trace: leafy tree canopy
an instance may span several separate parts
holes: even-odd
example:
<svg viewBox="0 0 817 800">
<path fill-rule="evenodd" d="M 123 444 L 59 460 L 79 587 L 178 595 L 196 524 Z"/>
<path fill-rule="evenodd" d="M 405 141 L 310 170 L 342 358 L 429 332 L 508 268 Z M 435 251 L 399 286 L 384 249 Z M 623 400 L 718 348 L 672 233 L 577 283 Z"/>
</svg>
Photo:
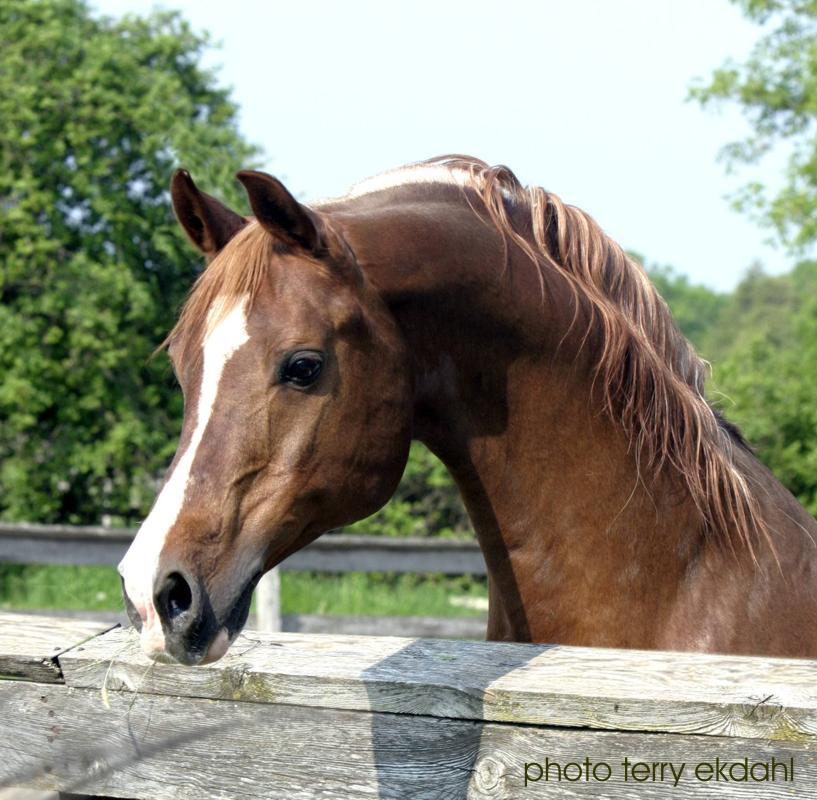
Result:
<svg viewBox="0 0 817 800">
<path fill-rule="evenodd" d="M 144 514 L 152 501 L 156 477 L 172 455 L 181 412 L 181 399 L 164 360 L 149 361 L 150 354 L 166 333 L 200 263 L 179 232 L 169 207 L 167 186 L 173 168 L 182 162 L 206 185 L 235 205 L 241 201 L 233 173 L 252 164 L 256 153 L 237 133 L 235 105 L 198 64 L 207 42 L 173 12 L 116 21 L 95 18 L 83 0 L 0 0 L 0 422 L 0 515 L 6 518 L 73 522 L 130 522 Z"/>
<path fill-rule="evenodd" d="M 756 270 L 750 273 L 731 298 L 717 326 L 717 337 L 721 344 L 721 355 L 713 362 L 713 376 L 710 382 L 710 397 L 729 419 L 737 423 L 761 459 L 813 515 L 817 515 L 817 262 L 804 262 L 790 274 L 772 278 Z"/>
<path fill-rule="evenodd" d="M 374 515 L 351 526 L 351 532 L 390 536 L 439 536 L 445 538 L 470 538 L 472 534 L 471 525 L 455 484 L 444 465 L 422 444 L 414 442 L 411 447 L 410 455 L 402 480 L 390 502 Z"/>
<path fill-rule="evenodd" d="M 767 187 L 756 181 L 748 182 L 735 198 L 736 205 L 771 226 L 781 240 L 798 252 L 817 241 L 817 0 L 734 0 L 750 19 L 764 25 L 766 31 L 755 46 L 745 63 L 727 62 L 713 74 L 709 83 L 693 86 L 690 95 L 704 106 L 731 101 L 742 109 L 752 129 L 746 138 L 727 145 L 722 152 L 728 165 L 755 164 L 776 147 L 788 154 L 788 164 L 780 190 L 770 196 Z"/>
<path fill-rule="evenodd" d="M 0 0 L 0 517 L 46 521 L 135 523 L 150 508 L 158 478 L 174 451 L 181 415 L 181 396 L 163 359 L 149 357 L 173 323 L 179 303 L 202 266 L 173 221 L 166 186 L 174 166 L 184 163 L 215 193 L 237 208 L 245 203 L 232 176 L 236 170 L 252 165 L 258 153 L 237 134 L 235 105 L 198 62 L 207 43 L 172 12 L 114 21 L 94 17 L 83 0 Z M 812 512 L 817 512 L 817 265 L 806 261 L 788 276 L 770 277 L 755 267 L 732 295 L 725 296 L 696 285 L 667 266 L 648 270 L 685 334 L 714 365 L 711 397 L 743 428 L 761 457 Z M 780 138 L 796 142 L 787 190 L 758 206 L 797 245 L 817 238 L 817 148 L 811 127 L 817 110 L 817 45 L 807 37 L 817 16 L 817 2 L 743 0 L 747 14 L 778 23 L 745 66 L 726 66 L 696 96 L 703 102 L 736 98 L 755 122 L 755 137 L 730 149 L 732 158 L 752 162 Z M 442 465 L 417 443 L 395 499 L 376 516 L 357 524 L 360 531 L 390 535 L 465 535 L 469 527 L 455 487 Z"/>
<path fill-rule="evenodd" d="M 817 514 L 817 262 L 802 262 L 789 274 L 770 276 L 757 265 L 751 267 L 735 290 L 727 296 L 690 283 L 686 277 L 667 267 L 650 267 L 649 275 L 670 307 L 678 326 L 712 365 L 712 374 L 706 389 L 711 402 L 740 427 L 755 452 L 811 513 Z"/>
<path fill-rule="evenodd" d="M 727 296 L 712 290 L 705 286 L 691 283 L 688 277 L 670 266 L 655 265 L 648 268 L 648 275 L 658 291 L 670 307 L 674 319 L 681 330 L 702 352 L 706 352 L 704 345 L 708 339 L 708 335 L 716 324 L 727 302 Z"/>
</svg>

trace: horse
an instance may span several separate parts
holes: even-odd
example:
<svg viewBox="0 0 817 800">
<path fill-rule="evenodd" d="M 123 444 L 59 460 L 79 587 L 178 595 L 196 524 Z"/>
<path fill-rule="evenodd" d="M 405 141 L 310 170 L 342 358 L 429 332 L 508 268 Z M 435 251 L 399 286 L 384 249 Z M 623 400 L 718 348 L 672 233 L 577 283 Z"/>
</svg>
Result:
<svg viewBox="0 0 817 800">
<path fill-rule="evenodd" d="M 338 199 L 303 205 L 274 177 L 258 171 L 239 171 L 253 215 L 244 217 L 200 190 L 183 169 L 172 176 L 171 200 L 179 224 L 207 262 L 164 344 L 185 398 L 180 444 L 153 506 L 120 565 L 125 604 L 146 655 L 199 665 L 221 658 L 246 622 L 252 590 L 263 573 L 326 531 L 357 521 L 385 505 L 400 481 L 412 438 L 423 443 L 444 462 L 460 491 L 486 561 L 489 598 L 487 637 L 492 640 L 817 658 L 817 523 L 754 455 L 742 437 L 704 399 L 707 365 L 679 331 L 646 274 L 589 216 L 539 187 L 524 187 L 510 169 L 464 156 L 444 156 L 366 179 Z"/>
</svg>

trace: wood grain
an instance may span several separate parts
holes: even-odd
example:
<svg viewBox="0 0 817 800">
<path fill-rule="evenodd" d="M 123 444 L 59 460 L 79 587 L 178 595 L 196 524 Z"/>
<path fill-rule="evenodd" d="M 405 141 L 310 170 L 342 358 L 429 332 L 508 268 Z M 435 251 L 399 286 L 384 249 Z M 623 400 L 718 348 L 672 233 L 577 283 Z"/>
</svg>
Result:
<svg viewBox="0 0 817 800">
<path fill-rule="evenodd" d="M 300 614 L 296 615 L 283 615 L 282 620 L 282 631 L 315 634 L 344 634 L 374 636 L 398 635 L 404 637 L 436 638 L 485 640 L 487 624 L 487 615 L 463 617 L 373 616 Z M 253 621 L 251 616 L 248 626 L 253 628 Z"/>
<path fill-rule="evenodd" d="M 464 798 L 605 798 L 609 800 L 652 800 L 658 798 L 745 798 L 749 800 L 817 797 L 817 755 L 809 745 L 714 737 L 592 732 L 377 713 L 154 696 L 111 696 L 108 709 L 98 691 L 0 682 L 0 703 L 6 723 L 0 729 L 0 782 L 47 789 L 168 800 L 276 798 L 375 798 L 425 800 Z M 794 781 L 756 784 L 694 781 L 691 766 L 717 758 L 731 762 L 747 757 L 754 761 L 795 759 Z M 544 763 L 545 757 L 563 764 L 587 759 L 611 765 L 612 779 L 600 782 L 539 781 L 524 785 L 525 763 Z M 645 762 L 669 762 L 689 765 L 677 787 L 668 782 L 623 783 L 623 758 Z"/>
<path fill-rule="evenodd" d="M 241 637 L 225 659 L 201 669 L 151 663 L 141 655 L 133 630 L 81 630 L 67 637 L 65 626 L 76 621 L 0 616 L 0 659 L 42 650 L 42 643 L 65 640 L 55 657 L 66 683 L 41 683 L 37 674 L 0 682 L 0 786 L 20 786 L 80 794 L 168 799 L 288 798 L 606 798 L 614 800 L 817 797 L 816 663 L 808 661 L 413 639 L 254 633 Z M 739 782 L 696 778 L 697 764 L 714 764 L 716 758 L 741 770 L 741 762 L 794 764 L 794 773 L 770 782 Z M 642 781 L 624 780 L 624 761 L 667 767 Z M 572 782 L 552 769 L 547 781 L 539 770 L 549 762 L 571 766 Z M 602 781 L 582 773 L 582 764 L 608 766 L 610 778 Z M 668 765 L 680 770 L 677 784 Z"/>
<path fill-rule="evenodd" d="M 256 586 L 254 597 L 256 609 L 256 629 L 265 632 L 278 632 L 282 630 L 282 622 L 280 588 L 280 570 L 276 567 L 264 574 Z"/>
<path fill-rule="evenodd" d="M 485 640 L 487 620 L 486 616 L 441 618 L 408 616 L 371 616 L 300 614 L 287 614 L 282 616 L 282 630 L 287 632 L 376 636 L 398 635 L 406 637 Z M 108 623 L 112 628 L 116 623 L 127 628 L 130 624 L 124 609 L 118 612 L 105 611 L 53 610 L 26 612 L 7 611 L 2 613 L 12 614 L 27 613 L 36 616 L 81 619 Z M 257 614 L 249 614 L 246 630 L 260 630 Z"/>
<path fill-rule="evenodd" d="M 157 694 L 364 711 L 386 712 L 468 720 L 506 722 L 608 730 L 660 732 L 806 742 L 817 748 L 817 661 L 753 658 L 587 648 L 376 637 L 249 633 L 239 638 L 225 658 L 207 667 L 192 669 L 176 665 L 151 664 L 140 654 L 134 634 L 117 629 L 64 654 L 60 659 L 66 683 L 74 687 Z"/>
<path fill-rule="evenodd" d="M 283 570 L 344 572 L 348 571 L 369 572 L 434 573 L 486 575 L 484 559 L 476 542 L 422 538 L 394 538 L 328 533 L 292 555 L 279 566 Z M 39 564 L 89 564 L 116 565 L 124 555 L 135 534 L 135 530 L 106 528 L 98 526 L 43 525 L 32 523 L 0 523 L 0 561 Z"/>
<path fill-rule="evenodd" d="M 5 614 L 0 612 L 0 676 L 22 677 L 39 682 L 53 682 L 62 680 L 58 660 L 59 656 L 70 648 L 80 644 L 90 638 L 111 629 L 111 624 L 86 620 L 45 618 L 37 615 Z"/>
</svg>

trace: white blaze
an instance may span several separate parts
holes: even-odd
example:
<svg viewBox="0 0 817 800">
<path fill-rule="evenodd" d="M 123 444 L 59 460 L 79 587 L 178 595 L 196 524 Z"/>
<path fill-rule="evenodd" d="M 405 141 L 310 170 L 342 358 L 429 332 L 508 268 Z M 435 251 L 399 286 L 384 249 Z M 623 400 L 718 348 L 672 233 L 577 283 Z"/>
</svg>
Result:
<svg viewBox="0 0 817 800">
<path fill-rule="evenodd" d="M 163 632 L 153 601 L 153 587 L 158 576 L 159 558 L 168 533 L 181 513 L 195 457 L 214 408 L 220 382 L 226 363 L 249 338 L 246 325 L 246 296 L 238 301 L 229 313 L 212 326 L 211 321 L 219 314 L 225 301 L 222 297 L 215 301 L 208 315 L 207 331 L 203 344 L 203 368 L 197 408 L 196 425 L 187 448 L 158 496 L 150 513 L 141 526 L 133 542 L 118 568 L 124 580 L 125 589 L 130 599 L 143 619 L 141 641 L 144 651 L 149 654 L 163 652 L 165 645 Z"/>
</svg>

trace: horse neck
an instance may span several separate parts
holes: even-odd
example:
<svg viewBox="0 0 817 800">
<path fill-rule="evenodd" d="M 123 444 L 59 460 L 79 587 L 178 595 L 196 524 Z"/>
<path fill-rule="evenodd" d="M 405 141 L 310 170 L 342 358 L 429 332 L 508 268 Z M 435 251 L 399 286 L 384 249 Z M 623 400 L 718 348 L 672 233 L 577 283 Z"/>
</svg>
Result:
<svg viewBox="0 0 817 800">
<path fill-rule="evenodd" d="M 414 377 L 415 435 L 443 460 L 457 482 L 484 553 L 489 575 L 489 638 L 654 647 L 658 617 L 668 615 L 687 566 L 703 545 L 703 522 L 688 495 L 673 477 L 640 474 L 637 456 L 619 424 L 600 411 L 600 400 L 594 393 L 591 364 L 576 335 L 563 339 L 573 317 L 569 291 L 557 281 L 543 288 L 524 255 L 511 251 L 504 271 L 505 247 L 499 234 L 477 218 L 471 209 L 426 203 L 405 209 L 368 209 L 366 215 L 346 215 L 341 224 L 366 273 L 391 310 L 405 336 Z"/>
</svg>

